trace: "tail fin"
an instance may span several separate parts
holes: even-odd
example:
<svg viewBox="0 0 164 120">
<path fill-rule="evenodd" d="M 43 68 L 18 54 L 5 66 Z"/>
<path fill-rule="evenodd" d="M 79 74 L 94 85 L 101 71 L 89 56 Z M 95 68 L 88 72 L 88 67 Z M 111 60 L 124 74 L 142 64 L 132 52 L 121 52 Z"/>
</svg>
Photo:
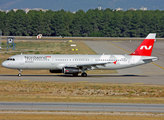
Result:
<svg viewBox="0 0 164 120">
<path fill-rule="evenodd" d="M 155 41 L 156 33 L 149 33 L 148 35 L 144 40 L 133 53 L 129 54 L 132 55 L 148 56 L 151 56 L 152 51 L 153 47 Z"/>
</svg>

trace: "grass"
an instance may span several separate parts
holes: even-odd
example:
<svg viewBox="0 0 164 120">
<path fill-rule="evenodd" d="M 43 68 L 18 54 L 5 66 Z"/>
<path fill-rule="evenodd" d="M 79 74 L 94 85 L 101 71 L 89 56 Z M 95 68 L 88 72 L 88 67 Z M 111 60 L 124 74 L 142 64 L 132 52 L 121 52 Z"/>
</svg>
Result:
<svg viewBox="0 0 164 120">
<path fill-rule="evenodd" d="M 0 51 L 3 51 L 10 55 L 21 54 L 19 53 L 28 54 L 33 54 L 37 51 L 42 52 L 39 54 L 51 54 L 55 53 L 66 54 L 97 54 L 87 46 L 81 41 L 79 41 L 71 43 L 67 41 L 16 41 L 15 44 L 15 49 L 14 51 L 10 49 L 8 50 L 10 51 L 6 51 L 7 49 L 6 50 L 7 42 L 6 44 L 4 40 L 2 43 L 2 48 L 4 48 Z M 71 47 L 71 44 L 76 44 L 76 47 Z M 79 50 L 77 51 L 72 51 L 72 48 L 77 49 Z"/>
<path fill-rule="evenodd" d="M 71 43 L 67 41 L 31 41 L 27 41 L 21 40 L 23 41 L 16 41 L 15 44 L 16 46 L 14 51 L 10 49 L 8 50 L 10 51 L 5 51 L 7 50 L 6 48 L 7 44 L 4 40 L 2 43 L 2 48 L 0 55 L 1 55 L 0 62 L 1 63 L 9 57 L 14 55 L 21 54 L 21 53 L 24 54 L 96 54 L 95 52 L 84 43 L 81 41 L 71 42 Z M 53 74 L 46 70 L 23 70 L 22 74 L 26 74 L 30 75 L 35 74 Z M 18 74 L 18 70 L 14 70 L 5 68 L 1 66 L 0 67 L 0 74 L 5 74 L 16 75 Z M 93 71 L 89 71 L 86 73 L 91 74 L 108 74 L 117 73 L 117 71 L 115 70 L 106 70 L 98 71 L 100 70 L 95 70 Z M 76 47 L 71 47 L 71 44 L 76 44 Z M 72 51 L 72 49 L 79 49 L 76 51 Z"/>
<path fill-rule="evenodd" d="M 111 112 L 112 113 L 108 114 L 110 113 L 102 114 L 97 113 L 99 114 L 93 113 L 95 114 L 86 113 L 85 115 L 85 113 L 81 115 L 77 113 L 73 114 L 66 114 L 68 113 L 62 114 L 54 114 L 53 112 L 51 113 L 45 113 L 47 112 L 38 113 L 40 112 L 36 113 L 20 113 L 14 112 L 16 113 L 0 113 L 0 118 L 3 120 L 10 120 L 8 119 L 16 120 L 21 119 L 25 120 L 34 119 L 41 120 L 39 119 L 44 120 L 54 119 L 61 120 L 71 120 L 69 119 L 74 120 L 158 120 L 156 119 L 161 120 L 163 120 L 163 116 L 157 115 L 159 114 L 155 115 L 157 114 L 151 115 L 148 114 L 144 115 L 145 114 L 138 115 L 132 114 L 134 115 L 115 114 Z"/>
<path fill-rule="evenodd" d="M 86 83 L 81 82 L 75 83 L 68 83 L 46 82 L 38 82 L 30 81 L 26 80 L 28 81 L 0 81 L 0 100 L 3 101 L 19 101 L 30 102 L 28 101 L 35 102 L 88 102 L 109 103 L 149 103 L 164 104 L 164 86 L 160 86 L 140 85 L 130 85 L 114 84 Z M 142 92 L 143 87 L 146 91 L 147 92 Z M 152 89 L 153 87 L 153 91 L 152 93 Z"/>
</svg>

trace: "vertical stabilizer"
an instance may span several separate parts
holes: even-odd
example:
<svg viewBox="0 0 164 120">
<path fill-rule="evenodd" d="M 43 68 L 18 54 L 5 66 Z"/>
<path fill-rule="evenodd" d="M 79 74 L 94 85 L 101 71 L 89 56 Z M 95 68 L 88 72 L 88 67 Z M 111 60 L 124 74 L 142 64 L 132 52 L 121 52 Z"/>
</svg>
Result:
<svg viewBox="0 0 164 120">
<path fill-rule="evenodd" d="M 149 34 L 144 40 L 132 54 L 129 55 L 134 55 L 147 56 L 151 56 L 152 50 L 153 50 L 153 46 L 155 41 L 156 33 L 149 33 Z"/>
</svg>

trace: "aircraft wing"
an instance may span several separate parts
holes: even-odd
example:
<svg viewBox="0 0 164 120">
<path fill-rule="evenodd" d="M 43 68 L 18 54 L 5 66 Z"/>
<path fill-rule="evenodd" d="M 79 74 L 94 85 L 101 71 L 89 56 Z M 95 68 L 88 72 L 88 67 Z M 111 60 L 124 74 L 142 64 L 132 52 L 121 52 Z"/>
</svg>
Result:
<svg viewBox="0 0 164 120">
<path fill-rule="evenodd" d="M 96 67 L 96 65 L 100 65 L 105 66 L 107 64 L 112 63 L 114 62 L 102 62 L 100 63 L 87 63 L 81 64 L 83 63 L 75 64 L 58 64 L 57 67 L 59 69 L 61 69 L 65 67 L 73 67 L 84 68 L 82 67 L 86 68 L 90 68 L 92 66 Z"/>
<path fill-rule="evenodd" d="M 89 67 L 99 65 L 105 66 L 105 64 L 114 63 L 112 62 L 103 62 L 99 63 L 89 63 L 79 64 L 75 64 L 65 65 L 68 67 Z"/>
<path fill-rule="evenodd" d="M 82 64 L 78 64 L 75 66 L 80 67 L 85 67 L 83 66 L 87 67 L 85 66 L 90 66 L 103 65 L 110 63 L 111 62 L 105 62 L 101 63 L 92 63 Z"/>
</svg>

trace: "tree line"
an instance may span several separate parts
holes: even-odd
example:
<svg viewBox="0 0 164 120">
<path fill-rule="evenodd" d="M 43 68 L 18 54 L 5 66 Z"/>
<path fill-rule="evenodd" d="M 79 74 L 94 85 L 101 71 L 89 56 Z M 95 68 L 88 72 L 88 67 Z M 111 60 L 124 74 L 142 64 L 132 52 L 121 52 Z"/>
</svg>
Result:
<svg viewBox="0 0 164 120">
<path fill-rule="evenodd" d="M 113 10 L 109 9 L 101 10 L 95 9 L 91 9 L 85 12 L 82 10 L 80 10 L 75 13 L 68 11 L 61 10 L 57 11 L 53 11 L 49 10 L 45 12 L 32 10 L 26 14 L 24 10 L 17 10 L 15 13 L 12 9 L 9 13 L 4 12 L 0 12 L 0 29 L 4 36 L 35 36 L 41 34 L 44 36 L 58 36 L 93 37 L 145 37 L 149 33 L 157 33 L 158 37 L 164 37 L 164 11 L 156 10 L 141 11 L 141 10 L 134 11 L 130 10 L 124 11 L 117 11 Z"/>
</svg>

